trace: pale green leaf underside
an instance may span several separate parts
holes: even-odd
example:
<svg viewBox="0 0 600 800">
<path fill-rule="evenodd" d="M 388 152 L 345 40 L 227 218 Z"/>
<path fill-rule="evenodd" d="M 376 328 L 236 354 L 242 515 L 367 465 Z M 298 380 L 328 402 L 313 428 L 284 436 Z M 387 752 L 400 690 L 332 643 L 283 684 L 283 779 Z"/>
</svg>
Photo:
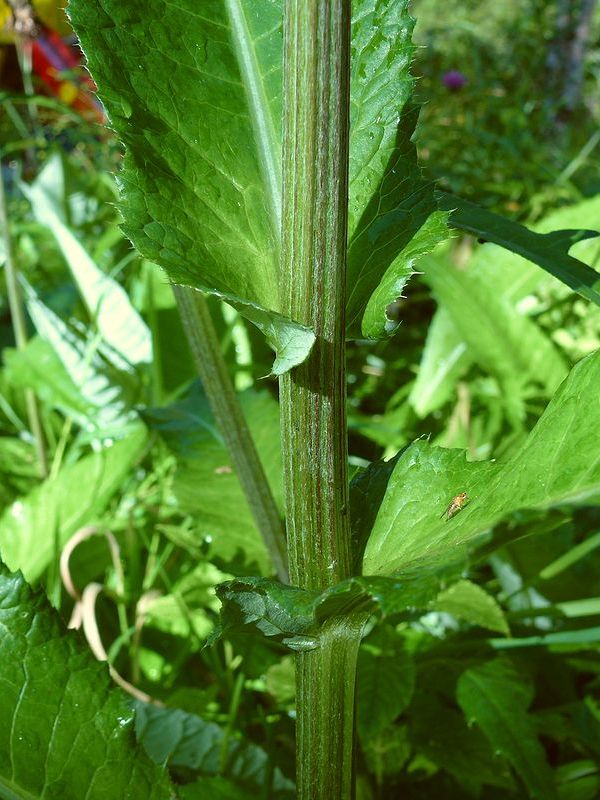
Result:
<svg viewBox="0 0 600 800">
<path fill-rule="evenodd" d="M 126 478 L 146 445 L 147 433 L 142 426 L 130 429 L 127 438 L 62 468 L 57 477 L 47 479 L 27 495 L 13 502 L 0 517 L 0 554 L 4 562 L 13 570 L 21 570 L 29 581 L 37 580 L 60 553 L 61 548 L 79 527 L 95 521 L 97 516 L 103 512 L 108 502 Z"/>
<path fill-rule="evenodd" d="M 90 315 L 103 339 L 124 361 L 124 366 L 152 361 L 152 341 L 150 331 L 130 301 L 124 288 L 100 269 L 66 224 L 61 219 L 58 201 L 47 189 L 48 182 L 62 183 L 62 162 L 59 156 L 54 156 L 46 164 L 35 182 L 31 186 L 21 183 L 21 189 L 29 200 L 36 219 L 52 232 L 69 268 Z"/>
<path fill-rule="evenodd" d="M 153 763 L 135 743 L 133 711 L 125 694 L 112 686 L 106 666 L 95 660 L 79 635 L 66 630 L 42 593 L 34 594 L 18 574 L 12 574 L 0 565 L 0 720 L 0 796 L 18 800 L 107 800 L 166 800 L 174 796 L 164 770 Z"/>
<path fill-rule="evenodd" d="M 207 0 L 200 6 L 192 0 L 164 4 L 130 0 L 71 0 L 70 12 L 115 130 L 125 145 L 126 154 L 121 175 L 124 229 L 141 253 L 166 269 L 172 279 L 225 298 L 264 332 L 279 356 L 273 371 L 278 374 L 303 360 L 312 346 L 313 333 L 283 315 L 279 287 L 279 225 L 281 214 L 281 120 L 282 0 Z M 413 50 L 407 0 L 360 0 L 354 4 L 351 104 L 349 306 L 350 331 L 371 337 L 390 333 L 385 307 L 399 295 L 419 252 L 438 241 L 442 227 L 422 238 L 418 247 L 409 247 L 409 242 L 436 209 L 432 186 L 422 179 L 411 138 L 416 117 L 408 105 L 414 82 L 408 71 Z M 361 334 L 361 321 L 370 298 L 371 308 Z M 371 298 L 385 274 L 385 286 Z"/>
<path fill-rule="evenodd" d="M 450 399 L 457 379 L 472 363 L 467 344 L 460 335 L 447 309 L 440 307 L 435 314 L 428 329 L 425 345 L 417 376 L 410 393 L 409 401 L 419 417 L 423 418 Z"/>
<path fill-rule="evenodd" d="M 391 476 L 365 551 L 363 573 L 367 575 L 396 575 L 413 568 L 429 570 L 460 557 L 490 528 L 508 514 L 523 508 L 544 509 L 564 503 L 596 499 L 600 492 L 600 458 L 597 445 L 597 431 L 600 424 L 600 400 L 597 389 L 600 384 L 600 353 L 596 353 L 579 362 L 559 389 L 521 449 L 512 456 L 496 462 L 467 462 L 464 451 L 436 448 L 421 440 L 416 441 L 399 457 Z M 445 519 L 444 513 L 453 497 L 464 491 L 468 493 L 471 502 L 450 519 Z"/>
<path fill-rule="evenodd" d="M 483 731 L 493 749 L 508 760 L 526 786 L 528 796 L 542 800 L 551 800 L 557 796 L 551 771 L 546 761 L 544 751 L 538 740 L 533 722 L 526 712 L 531 700 L 531 692 L 510 662 L 498 659 L 470 669 L 461 675 L 457 688 L 457 699 L 469 722 L 476 722 Z"/>
</svg>

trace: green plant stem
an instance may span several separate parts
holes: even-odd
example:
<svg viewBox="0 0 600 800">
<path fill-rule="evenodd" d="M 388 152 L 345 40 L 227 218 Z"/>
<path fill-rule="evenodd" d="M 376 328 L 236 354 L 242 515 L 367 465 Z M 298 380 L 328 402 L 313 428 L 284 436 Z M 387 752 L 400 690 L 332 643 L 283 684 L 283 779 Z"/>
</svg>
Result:
<svg viewBox="0 0 600 800">
<path fill-rule="evenodd" d="M 349 99 L 350 0 L 290 0 L 284 4 L 284 105 L 282 255 L 283 312 L 310 327 L 316 335 L 315 345 L 305 362 L 280 379 L 280 392 L 290 574 L 293 583 L 308 589 L 324 589 L 350 576 L 351 568 L 348 496 L 345 364 L 345 320 Z M 356 661 L 364 619 L 330 619 L 319 636 L 319 647 L 296 657 L 297 789 L 299 800 L 347 800 L 353 793 L 354 691 Z"/>
<path fill-rule="evenodd" d="M 236 677 L 233 689 L 227 721 L 220 749 L 219 765 L 220 773 L 224 774 L 226 770 L 229 753 L 229 747 L 240 705 L 245 679 L 245 674 L 240 671 Z"/>
<path fill-rule="evenodd" d="M 4 240 L 5 250 L 5 270 L 7 294 L 15 342 L 18 349 L 23 349 L 27 343 L 27 331 L 24 308 L 18 281 L 17 269 L 15 263 L 9 226 L 4 179 L 0 163 L 0 231 Z M 30 430 L 35 443 L 39 472 L 41 477 L 46 477 L 48 473 L 48 461 L 40 415 L 36 397 L 32 390 L 28 389 L 24 392 Z"/>
<path fill-rule="evenodd" d="M 257 526 L 263 537 L 278 578 L 283 582 L 288 581 L 287 557 L 283 524 L 254 443 L 241 409 L 223 358 L 206 299 L 199 293 L 182 286 L 173 286 L 174 292 L 194 361 L 218 425 L 222 434 Z"/>
</svg>

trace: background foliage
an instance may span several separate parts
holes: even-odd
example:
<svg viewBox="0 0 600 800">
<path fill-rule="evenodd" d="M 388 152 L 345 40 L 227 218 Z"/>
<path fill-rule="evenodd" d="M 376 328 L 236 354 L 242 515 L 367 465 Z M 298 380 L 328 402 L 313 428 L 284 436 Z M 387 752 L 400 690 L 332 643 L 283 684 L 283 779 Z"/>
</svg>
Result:
<svg viewBox="0 0 600 800">
<path fill-rule="evenodd" d="M 235 576 L 231 597 L 246 597 L 245 576 L 269 577 L 271 567 L 190 359 L 170 286 L 155 264 L 132 249 L 119 226 L 113 173 L 122 159 L 117 137 L 56 103 L 4 93 L 0 132 L 12 235 L 27 306 L 29 343 L 17 350 L 5 295 L 0 296 L 0 552 L 9 569 L 21 571 L 36 591 L 6 570 L 0 578 L 0 615 L 14 635 L 2 638 L 2 685 L 19 686 L 13 663 L 24 662 L 31 685 L 25 693 L 4 692 L 2 718 L 15 720 L 0 753 L 0 795 L 69 797 L 64 786 L 89 785 L 87 755 L 96 754 L 112 778 L 132 781 L 131 797 L 169 797 L 164 764 L 183 798 L 293 797 L 294 662 L 283 642 L 309 647 L 314 620 L 359 599 L 383 617 L 362 643 L 358 674 L 359 798 L 545 798 L 592 800 L 600 794 L 600 513 L 598 509 L 597 400 L 600 311 L 538 267 L 496 246 L 459 235 L 422 261 L 393 310 L 401 324 L 395 336 L 376 343 L 359 339 L 348 344 L 349 433 L 356 540 L 372 527 L 365 489 L 390 492 L 363 560 L 366 575 L 378 575 L 397 562 L 409 587 L 414 564 L 435 566 L 439 553 L 410 535 L 418 527 L 453 556 L 432 602 L 402 613 L 388 602 L 387 583 L 357 582 L 330 597 L 307 598 L 295 632 L 278 628 L 260 640 L 231 628 L 210 648 L 204 647 L 219 618 L 216 586 Z M 416 135 L 422 164 L 445 187 L 540 230 L 599 229 L 597 136 L 598 16 L 592 19 L 580 99 L 566 114 L 561 86 L 548 79 L 558 2 L 447 2 L 442 22 L 435 1 L 415 0 L 417 94 L 424 104 Z M 278 502 L 282 503 L 276 384 L 267 379 L 273 356 L 260 334 L 237 310 L 213 297 L 210 307 L 224 354 Z M 48 462 L 43 481 L 27 418 L 25 389 L 37 396 Z M 541 469 L 557 476 L 552 493 L 522 507 L 523 477 Z M 88 652 L 91 645 L 138 691 L 137 712 Z M 443 509 L 468 483 L 472 500 L 456 520 L 442 520 Z M 579 242 L 570 252 L 594 267 L 600 254 L 597 238 Z M 82 731 L 75 769 L 66 748 L 75 718 Z M 23 767 L 35 752 L 47 753 L 50 768 L 34 774 Z M 263 617 L 273 627 L 289 609 L 285 595 Z M 64 632 L 73 611 L 83 615 L 84 636 Z M 103 744 L 106 717 L 119 720 L 118 737 Z M 422 471 L 412 486 L 402 469 L 419 458 Z M 454 69 L 467 80 L 460 88 L 449 88 L 445 75 Z M 88 796 L 103 797 L 102 770 Z M 458 520 L 462 538 L 451 537 Z"/>
</svg>

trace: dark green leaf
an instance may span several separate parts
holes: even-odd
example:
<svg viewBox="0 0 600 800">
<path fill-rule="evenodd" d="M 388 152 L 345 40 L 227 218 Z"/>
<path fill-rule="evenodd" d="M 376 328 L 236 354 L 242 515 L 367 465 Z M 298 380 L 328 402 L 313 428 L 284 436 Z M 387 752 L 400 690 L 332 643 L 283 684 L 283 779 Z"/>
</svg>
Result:
<svg viewBox="0 0 600 800">
<path fill-rule="evenodd" d="M 245 570 L 270 574 L 270 561 L 262 539 L 255 525 L 237 477 L 233 471 L 230 457 L 218 431 L 207 400 L 197 383 L 184 400 L 161 409 L 151 409 L 143 412 L 144 419 L 160 433 L 179 461 L 173 487 L 180 511 L 193 515 L 197 529 L 189 543 L 196 548 L 205 544 L 210 559 L 217 559 L 219 564 L 236 563 Z M 281 465 L 278 406 L 275 401 L 265 392 L 248 391 L 238 396 L 268 479 L 278 503 L 282 506 Z"/>
<path fill-rule="evenodd" d="M 186 768 L 205 776 L 217 776 L 221 770 L 221 752 L 226 735 L 221 727 L 198 716 L 174 708 L 162 708 L 142 703 L 136 703 L 136 734 L 153 760 L 161 764 L 167 763 L 172 769 Z M 256 745 L 232 738 L 227 744 L 225 777 L 235 782 L 236 786 L 256 790 L 264 787 L 270 771 L 269 758 L 266 752 Z M 274 769 L 272 777 L 272 797 L 283 798 L 290 796 L 294 787 L 293 783 L 283 776 L 279 769 Z"/>
<path fill-rule="evenodd" d="M 468 726 L 462 714 L 438 696 L 434 689 L 439 689 L 439 684 L 428 685 L 415 700 L 410 709 L 411 716 L 409 729 L 412 744 L 415 749 L 454 777 L 469 796 L 479 796 L 482 785 L 497 786 L 505 790 L 514 789 L 514 782 L 505 759 L 494 754 L 490 745 L 477 729 Z"/>
<path fill-rule="evenodd" d="M 112 686 L 106 665 L 95 660 L 79 636 L 66 630 L 41 592 L 34 594 L 20 576 L 0 567 L 0 681 L 2 685 L 0 696 L 0 795 L 11 800 L 41 798 L 56 800 L 166 800 L 175 796 L 164 771 L 155 765 L 135 743 L 133 713 L 126 695 Z"/>
<path fill-rule="evenodd" d="M 231 781 L 221 777 L 213 777 L 211 778 L 202 778 L 194 783 L 183 786 L 180 790 L 179 795 L 182 800 L 249 800 L 250 795 L 245 789 L 241 788 Z"/>
<path fill-rule="evenodd" d="M 414 22 L 409 15 L 408 0 L 362 0 L 353 4 L 349 212 L 348 297 L 347 320 L 350 335 L 374 338 L 389 336 L 399 324 L 387 318 L 386 307 L 400 296 L 421 255 L 432 250 L 440 240 L 447 238 L 446 214 L 438 211 L 432 184 L 423 178 L 417 162 L 416 149 L 411 140 L 419 111 L 410 103 L 415 80 L 409 71 L 414 49 L 411 39 Z"/>
<path fill-rule="evenodd" d="M 362 741 L 366 743 L 381 732 L 401 714 L 410 702 L 414 690 L 415 678 L 415 668 L 412 656 L 400 647 L 374 647 L 370 644 L 362 647 L 359 653 L 357 673 L 357 721 L 358 731 Z"/>
<path fill-rule="evenodd" d="M 306 590 L 261 578 L 240 578 L 217 586 L 217 593 L 223 604 L 221 611 L 221 631 L 252 630 L 279 640 L 294 650 L 308 650 L 318 646 L 318 638 L 321 626 L 328 618 L 376 612 L 382 617 L 409 612 L 416 608 L 424 609 L 439 591 L 442 578 L 438 575 L 426 576 L 419 574 L 415 582 L 376 577 L 370 578 L 358 577 L 350 578 L 322 592 Z"/>
<path fill-rule="evenodd" d="M 370 771 L 374 773 L 381 785 L 386 775 L 395 775 L 401 772 L 411 753 L 411 747 L 407 726 L 390 725 L 363 742 L 362 746 L 365 758 Z"/>
<path fill-rule="evenodd" d="M 449 221 L 451 225 L 474 234 L 514 252 L 537 264 L 587 299 L 600 306 L 600 277 L 597 272 L 569 254 L 570 248 L 579 241 L 599 236 L 598 232 L 587 230 L 561 230 L 543 234 L 533 232 L 521 225 L 483 209 L 470 202 L 456 196 L 440 193 L 439 197 L 440 207 L 452 212 Z"/>
<path fill-rule="evenodd" d="M 532 692 L 509 661 L 497 659 L 483 665 L 469 669 L 460 677 L 457 688 L 457 699 L 469 722 L 475 722 L 483 731 L 495 752 L 499 753 L 509 761 L 527 788 L 529 797 L 550 800 L 557 797 L 551 773 L 543 750 L 537 738 L 534 725 L 527 711 L 532 699 Z"/>
</svg>

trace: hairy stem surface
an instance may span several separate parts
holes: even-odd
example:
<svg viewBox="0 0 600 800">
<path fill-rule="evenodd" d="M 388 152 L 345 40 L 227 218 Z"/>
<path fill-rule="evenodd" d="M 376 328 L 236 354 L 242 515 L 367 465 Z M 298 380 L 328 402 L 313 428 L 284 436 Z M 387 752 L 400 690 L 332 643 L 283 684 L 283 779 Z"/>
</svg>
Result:
<svg viewBox="0 0 600 800">
<path fill-rule="evenodd" d="M 323 589 L 349 577 L 351 565 L 348 497 L 345 368 L 345 314 L 348 167 L 350 0 L 289 0 L 284 5 L 284 116 L 282 251 L 283 309 L 290 317 L 312 328 L 317 339 L 307 360 L 280 379 L 280 393 L 290 575 L 293 583 L 308 589 Z M 353 783 L 354 695 L 355 667 L 363 622 L 344 618 L 329 620 L 321 632 L 318 648 L 297 656 L 297 788 L 299 800 L 339 800 L 351 797 Z"/>
</svg>

